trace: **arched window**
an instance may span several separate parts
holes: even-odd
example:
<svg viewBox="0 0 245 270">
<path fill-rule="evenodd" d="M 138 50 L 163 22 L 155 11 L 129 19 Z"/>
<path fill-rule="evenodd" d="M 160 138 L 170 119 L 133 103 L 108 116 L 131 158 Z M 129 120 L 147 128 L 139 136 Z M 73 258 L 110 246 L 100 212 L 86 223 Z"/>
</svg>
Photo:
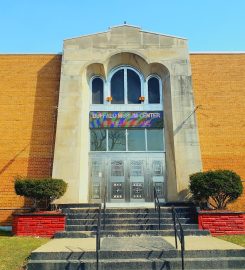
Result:
<svg viewBox="0 0 245 270">
<path fill-rule="evenodd" d="M 112 99 L 111 103 L 114 104 L 137 104 L 141 103 L 140 98 L 142 90 L 142 80 L 138 73 L 134 70 L 131 68 L 127 67 L 123 67 L 118 70 L 112 75 L 110 84 L 111 88 L 111 95 Z"/>
<path fill-rule="evenodd" d="M 127 90 L 128 104 L 137 104 L 142 102 L 139 99 L 139 98 L 141 95 L 141 83 L 140 78 L 136 72 L 132 70 L 128 69 L 127 70 Z"/>
<path fill-rule="evenodd" d="M 160 102 L 160 82 L 158 78 L 154 77 L 150 77 L 150 79 L 148 81 L 148 100 L 149 104 L 159 104 Z"/>
<path fill-rule="evenodd" d="M 92 104 L 103 104 L 104 94 L 104 83 L 102 79 L 98 77 L 96 77 L 92 79 Z"/>
<path fill-rule="evenodd" d="M 114 74 L 111 79 L 111 90 L 112 104 L 124 104 L 124 71 L 125 70 L 121 69 Z"/>
</svg>

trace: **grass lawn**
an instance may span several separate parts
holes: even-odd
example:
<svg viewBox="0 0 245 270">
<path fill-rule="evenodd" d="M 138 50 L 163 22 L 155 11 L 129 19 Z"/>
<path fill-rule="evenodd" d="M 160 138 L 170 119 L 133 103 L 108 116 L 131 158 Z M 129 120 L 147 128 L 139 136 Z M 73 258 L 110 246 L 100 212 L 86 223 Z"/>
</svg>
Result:
<svg viewBox="0 0 245 270">
<path fill-rule="evenodd" d="M 239 245 L 245 247 L 245 235 L 226 235 L 224 236 L 219 236 L 218 238 L 222 239 L 223 240 L 231 242 Z"/>
<path fill-rule="evenodd" d="M 49 241 L 49 239 L 47 238 L 24 237 L 15 237 L 10 235 L 10 233 L 6 232 L 0 231 L 0 270 L 9 270 L 7 269 L 15 270 L 19 270 L 24 268 L 22 267 L 26 264 L 28 256 L 30 255 L 31 251 L 42 245 Z"/>
</svg>

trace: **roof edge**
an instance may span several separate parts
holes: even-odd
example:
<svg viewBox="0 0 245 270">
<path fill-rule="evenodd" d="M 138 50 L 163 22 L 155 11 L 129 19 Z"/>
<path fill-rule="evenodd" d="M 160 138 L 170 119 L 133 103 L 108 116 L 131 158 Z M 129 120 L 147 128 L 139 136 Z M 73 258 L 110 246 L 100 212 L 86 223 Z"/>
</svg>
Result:
<svg viewBox="0 0 245 270">
<path fill-rule="evenodd" d="M 104 34 L 108 32 L 106 31 L 102 31 L 104 32 L 96 32 L 91 34 L 87 34 L 83 35 L 70 38 L 67 38 L 62 41 L 77 39 L 77 38 L 86 37 L 93 36 L 91 35 Z"/>
<path fill-rule="evenodd" d="M 62 52 L 56 53 L 41 53 L 43 52 L 37 53 L 24 53 L 22 52 L 18 53 L 20 52 L 8 53 L 1 53 L 0 51 L 0 56 L 5 55 L 60 55 L 64 54 Z"/>
<path fill-rule="evenodd" d="M 163 34 L 156 32 L 154 32 L 142 30 L 140 31 L 143 32 L 157 35 L 169 37 L 174 38 L 185 40 L 189 40 L 187 38 L 176 36 L 167 34 Z"/>
<path fill-rule="evenodd" d="M 70 38 L 63 39 L 65 40 L 63 41 L 70 40 L 71 40 L 83 37 L 87 37 L 95 35 L 108 33 L 110 30 L 114 28 L 125 27 L 130 27 L 134 28 L 139 29 L 140 32 L 152 34 L 156 35 L 169 37 L 174 38 L 185 40 L 189 40 L 186 38 L 177 36 L 166 34 L 159 33 L 157 32 L 153 32 L 145 30 L 142 30 L 142 28 L 137 26 L 126 24 L 121 24 L 123 25 L 119 25 L 108 27 L 108 29 L 109 31 L 95 32 L 95 33 L 83 35 Z"/>
<path fill-rule="evenodd" d="M 142 28 L 139 26 L 131 25 L 126 23 L 124 24 L 112 26 L 109 27 L 109 29 L 121 27 L 125 27 L 123 26 L 130 27 L 140 29 Z"/>
<path fill-rule="evenodd" d="M 245 54 L 245 51 L 199 51 L 201 52 L 196 51 L 194 52 L 189 52 L 189 54 Z"/>
</svg>

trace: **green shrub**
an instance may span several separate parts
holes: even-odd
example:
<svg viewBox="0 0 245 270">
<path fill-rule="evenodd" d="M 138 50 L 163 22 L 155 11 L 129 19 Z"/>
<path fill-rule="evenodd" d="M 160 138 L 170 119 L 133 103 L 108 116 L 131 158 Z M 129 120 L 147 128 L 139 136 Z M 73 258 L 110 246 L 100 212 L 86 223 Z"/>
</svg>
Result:
<svg viewBox="0 0 245 270">
<path fill-rule="evenodd" d="M 243 188 L 240 176 L 235 173 L 235 172 L 227 170 L 218 170 L 214 171 L 200 172 L 194 174 L 190 176 L 190 184 L 189 188 L 193 196 L 194 201 L 198 203 L 200 206 L 204 203 L 208 203 L 216 209 L 225 209 L 227 204 L 235 200 L 242 194 Z"/>
<path fill-rule="evenodd" d="M 15 190 L 17 195 L 23 196 L 32 200 L 34 209 L 36 209 L 41 203 L 42 205 L 46 204 L 46 207 L 50 205 L 51 202 L 63 196 L 66 191 L 67 187 L 67 183 L 65 182 L 61 179 L 54 179 L 50 178 L 44 179 L 30 179 L 26 178 L 16 177 L 15 182 Z"/>
</svg>

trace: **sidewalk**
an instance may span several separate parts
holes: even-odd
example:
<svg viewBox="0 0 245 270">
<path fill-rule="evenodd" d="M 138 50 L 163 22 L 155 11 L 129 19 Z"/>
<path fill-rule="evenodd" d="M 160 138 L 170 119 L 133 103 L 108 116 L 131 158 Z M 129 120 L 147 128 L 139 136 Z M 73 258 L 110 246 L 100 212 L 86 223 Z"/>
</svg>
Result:
<svg viewBox="0 0 245 270">
<path fill-rule="evenodd" d="M 139 236 L 137 237 L 121 237 L 101 238 L 101 250 L 130 251 L 163 250 L 171 250 L 175 249 L 175 241 L 174 237 L 148 236 Z M 40 247 L 32 252 L 77 252 L 96 251 L 96 238 L 63 238 L 61 239 L 53 239 L 46 244 Z M 245 248 L 235 244 L 210 236 L 185 236 L 185 250 L 241 250 Z M 178 247 L 180 250 L 180 245 L 178 242 Z"/>
</svg>

